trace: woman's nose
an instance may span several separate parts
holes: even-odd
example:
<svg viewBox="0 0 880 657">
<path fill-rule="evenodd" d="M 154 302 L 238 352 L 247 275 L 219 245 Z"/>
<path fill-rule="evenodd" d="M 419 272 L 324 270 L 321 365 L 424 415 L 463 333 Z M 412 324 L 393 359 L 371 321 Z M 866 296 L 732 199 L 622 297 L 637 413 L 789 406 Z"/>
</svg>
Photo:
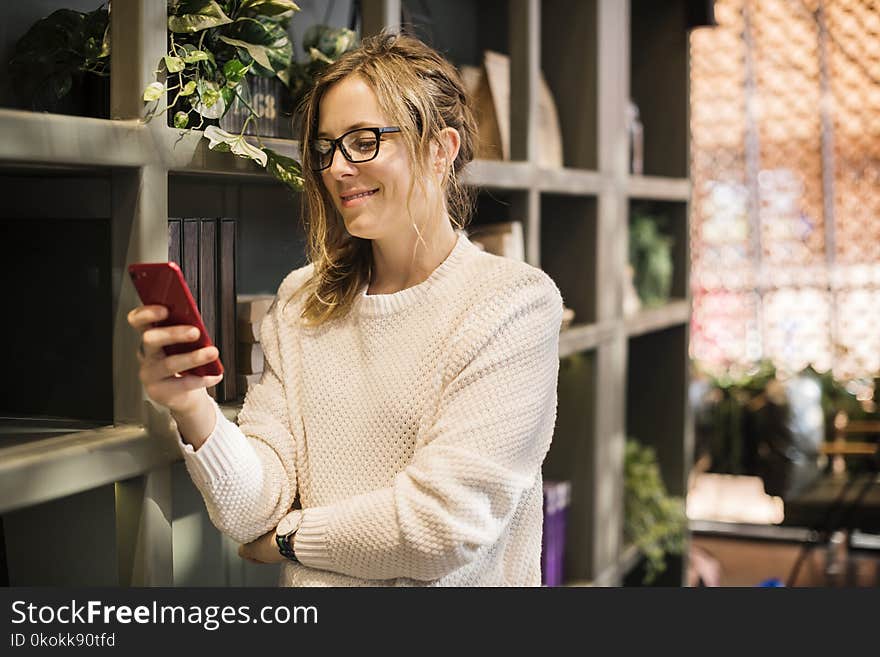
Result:
<svg viewBox="0 0 880 657">
<path fill-rule="evenodd" d="M 353 175 L 357 172 L 357 168 L 345 158 L 343 154 L 339 148 L 337 148 L 333 155 L 332 161 L 328 171 L 333 178 L 337 179 L 349 175 Z"/>
</svg>

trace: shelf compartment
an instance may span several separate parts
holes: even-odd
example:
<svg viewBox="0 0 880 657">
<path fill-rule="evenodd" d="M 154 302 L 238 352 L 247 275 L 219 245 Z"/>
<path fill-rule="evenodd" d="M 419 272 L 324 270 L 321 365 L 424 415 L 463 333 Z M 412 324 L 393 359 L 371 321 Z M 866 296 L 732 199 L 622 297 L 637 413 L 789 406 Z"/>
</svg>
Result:
<svg viewBox="0 0 880 657">
<path fill-rule="evenodd" d="M 597 204 L 595 198 L 587 196 L 574 196 L 542 193 L 540 202 L 541 228 L 541 267 L 556 283 L 562 294 L 564 304 L 575 311 L 574 324 L 588 324 L 596 321 L 596 260 Z"/>
<path fill-rule="evenodd" d="M 0 416 L 25 417 L 37 416 L 71 418 L 107 424 L 114 420 L 114 398 L 112 356 L 113 334 L 113 275 L 111 259 L 110 180 L 74 177 L 44 178 L 24 176 L 0 176 L 0 191 L 6 201 L 0 213 L 0 269 L 10 283 L 3 298 L 11 313 L 0 329 L 0 340 L 9 345 L 0 392 Z M 43 296 L 46 290 L 53 292 L 50 301 Z"/>
<path fill-rule="evenodd" d="M 660 307 L 643 309 L 638 313 L 625 319 L 626 334 L 630 337 L 634 337 L 683 325 L 690 322 L 690 301 L 686 299 L 673 299 L 667 304 Z"/>
<path fill-rule="evenodd" d="M 478 1 L 474 0 L 402 0 L 401 4 L 405 31 L 417 37 L 436 49 L 456 65 L 481 66 L 483 59 L 483 52 L 487 49 L 509 55 L 509 3 L 505 0 Z"/>
<path fill-rule="evenodd" d="M 145 429 L 138 425 L 118 425 L 86 430 L 38 440 L 23 440 L 28 434 L 22 434 L 17 442 L 12 428 L 6 428 L 4 441 L 0 447 L 0 513 L 34 505 L 133 477 L 170 461 L 171 457 L 163 450 L 159 440 L 148 435 Z M 58 429 L 50 424 L 46 428 L 50 434 Z M 33 424 L 26 428 L 33 432 Z"/>
<path fill-rule="evenodd" d="M 688 202 L 691 194 L 691 184 L 689 179 L 683 178 L 669 178 L 654 176 L 629 176 L 627 183 L 628 195 L 630 199 L 638 199 L 664 201 L 675 201 Z"/>
<path fill-rule="evenodd" d="M 594 493 L 595 478 L 592 469 L 592 444 L 594 440 L 596 367 L 595 351 L 570 355 L 560 360 L 556 424 L 553 439 L 543 466 L 543 477 L 545 481 L 571 481 L 571 501 L 567 513 L 565 548 L 564 581 L 583 579 L 588 577 L 594 522 L 592 504 Z"/>
<path fill-rule="evenodd" d="M 3 54 L 3 78 L 0 82 L 0 106 L 31 111 L 30 102 L 16 96 L 12 85 L 12 77 L 7 65 L 12 58 L 16 44 L 37 22 L 60 9 L 71 10 L 88 14 L 101 7 L 102 3 L 85 0 L 41 0 L 37 2 L 16 3 L 14 10 L 9 3 L 5 3 L 2 28 L 0 32 L 0 50 Z M 94 74 L 73 72 L 68 93 L 49 110 L 59 117 L 72 116 L 108 118 L 110 114 L 110 75 L 100 76 Z M 39 43 L 45 48 L 50 47 L 43 37 Z M 110 74 L 110 62 L 107 58 L 103 60 Z M 33 114 L 46 114 L 41 109 Z M 4 137 L 10 133 L 0 130 Z M 45 96 L 45 89 L 37 95 Z M 45 57 L 46 51 L 39 53 Z M 103 3 L 105 12 L 107 3 Z M 56 30 L 61 27 L 56 23 Z M 40 63 L 45 65 L 45 59 Z M 45 86 L 54 86 L 50 83 Z"/>
<path fill-rule="evenodd" d="M 0 162 L 85 167 L 136 167 L 161 162 L 161 156 L 154 144 L 150 129 L 139 121 L 131 120 L 114 120 L 0 109 L 0 133 L 4 136 L 0 143 Z"/>
<path fill-rule="evenodd" d="M 116 485 L 106 484 L 91 489 L 3 514 L 0 518 L 0 536 L 5 552 L 0 559 L 0 577 L 7 575 L 10 586 L 94 587 L 98 586 L 115 587 L 120 586 L 116 499 Z M 59 549 L 70 555 L 77 555 L 75 567 L 71 567 L 71 560 L 59 558 Z M 47 527 L 58 528 L 54 540 L 47 540 Z"/>
<path fill-rule="evenodd" d="M 686 15 L 686 0 L 674 0 L 670 2 L 657 2 L 653 0 L 632 0 L 630 10 L 630 97 L 638 108 L 644 136 L 644 160 L 643 173 L 648 176 L 666 176 L 685 179 L 688 175 L 688 39 Z"/>
<path fill-rule="evenodd" d="M 556 105 L 562 137 L 564 167 L 594 170 L 598 165 L 597 111 L 598 84 L 597 31 L 598 17 L 596 0 L 590 0 L 574 3 L 563 0 L 542 0 L 541 5 L 540 66 Z"/>
<path fill-rule="evenodd" d="M 682 325 L 628 339 L 626 403 L 626 435 L 654 448 L 665 485 L 670 495 L 685 495 L 687 488 L 687 478 L 692 458 L 693 432 L 687 407 L 688 355 L 688 325 Z"/>
<path fill-rule="evenodd" d="M 168 216 L 176 218 L 197 217 L 236 218 L 236 289 L 238 294 L 255 293 L 275 293 L 284 277 L 294 269 L 306 264 L 306 238 L 300 220 L 300 198 L 286 187 L 263 173 L 261 178 L 226 181 L 213 177 L 172 174 L 168 175 Z M 266 235 L 276 236 L 268 242 L 264 239 Z"/>
<path fill-rule="evenodd" d="M 630 221 L 634 215 L 650 216 L 660 220 L 659 231 L 673 239 L 671 253 L 673 266 L 673 270 L 670 294 L 671 299 L 686 299 L 689 295 L 689 278 L 688 274 L 690 265 L 688 219 L 688 203 L 680 201 L 640 200 L 629 200 L 629 213 Z"/>
</svg>

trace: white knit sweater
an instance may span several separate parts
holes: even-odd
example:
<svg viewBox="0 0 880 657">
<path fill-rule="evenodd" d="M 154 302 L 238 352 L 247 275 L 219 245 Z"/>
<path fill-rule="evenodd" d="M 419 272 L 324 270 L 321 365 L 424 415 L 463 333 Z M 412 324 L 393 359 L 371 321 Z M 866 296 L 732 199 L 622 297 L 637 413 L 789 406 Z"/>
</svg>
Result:
<svg viewBox="0 0 880 657">
<path fill-rule="evenodd" d="M 281 586 L 411 585 L 502 586 L 539 585 L 542 526 L 542 464 L 551 442 L 555 419 L 559 332 L 563 307 L 558 288 L 543 271 L 525 264 L 483 253 L 461 233 L 452 252 L 425 282 L 393 294 L 367 295 L 364 287 L 347 318 L 309 329 L 298 323 L 300 303 L 285 303 L 313 271 L 311 265 L 291 272 L 281 284 L 276 301 L 260 328 L 266 367 L 259 384 L 248 393 L 236 424 L 225 419 L 218 408 L 216 429 L 197 451 L 181 442 L 185 463 L 217 529 L 240 542 L 248 542 L 275 528 L 299 495 L 304 515 L 293 546 L 301 564 L 287 563 L 282 568 Z"/>
</svg>

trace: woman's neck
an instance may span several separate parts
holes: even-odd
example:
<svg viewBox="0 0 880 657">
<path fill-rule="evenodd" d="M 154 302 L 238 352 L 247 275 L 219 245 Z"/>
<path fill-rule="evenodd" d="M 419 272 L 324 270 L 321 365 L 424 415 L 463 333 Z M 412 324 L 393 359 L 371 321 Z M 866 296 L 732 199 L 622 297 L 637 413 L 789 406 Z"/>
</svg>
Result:
<svg viewBox="0 0 880 657">
<path fill-rule="evenodd" d="M 426 280 L 432 273 L 448 256 L 455 247 L 457 236 L 447 216 L 441 220 L 432 223 L 436 227 L 430 232 L 422 231 L 421 240 L 413 229 L 405 234 L 381 240 L 372 240 L 372 261 L 371 278 L 366 294 L 391 294 L 414 286 Z"/>
</svg>

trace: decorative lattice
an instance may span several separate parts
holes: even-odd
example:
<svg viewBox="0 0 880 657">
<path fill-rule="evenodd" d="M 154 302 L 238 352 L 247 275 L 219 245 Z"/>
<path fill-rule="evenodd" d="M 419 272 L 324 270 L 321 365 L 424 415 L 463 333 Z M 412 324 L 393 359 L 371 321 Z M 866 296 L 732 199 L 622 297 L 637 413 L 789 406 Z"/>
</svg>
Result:
<svg viewBox="0 0 880 657">
<path fill-rule="evenodd" d="M 880 370 L 880 0 L 715 0 L 717 27 L 696 29 L 691 35 L 691 173 L 694 189 L 691 207 L 692 279 L 694 303 L 691 353 L 704 367 L 718 372 L 747 368 L 761 358 L 770 358 L 783 370 L 796 371 L 810 364 L 822 371 L 832 368 L 840 378 L 870 377 Z"/>
</svg>

